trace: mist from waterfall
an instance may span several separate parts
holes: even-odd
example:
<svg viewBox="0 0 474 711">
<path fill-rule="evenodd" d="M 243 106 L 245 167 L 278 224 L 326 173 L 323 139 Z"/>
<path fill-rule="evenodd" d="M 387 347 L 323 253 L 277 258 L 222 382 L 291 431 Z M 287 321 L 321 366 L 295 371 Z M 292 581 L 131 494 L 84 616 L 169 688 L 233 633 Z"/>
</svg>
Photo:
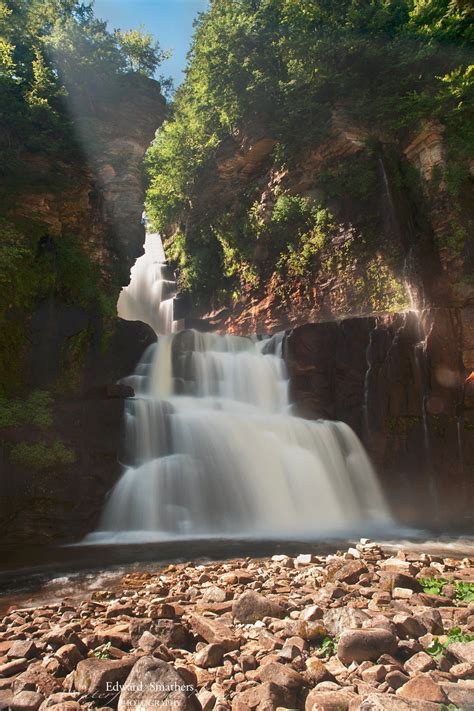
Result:
<svg viewBox="0 0 474 711">
<path fill-rule="evenodd" d="M 107 500 L 98 531 L 85 539 L 89 543 L 110 543 L 161 540 L 171 537 L 310 537 L 367 530 L 390 524 L 390 517 L 375 474 L 359 439 L 345 423 L 307 420 L 292 416 L 288 395 L 288 379 L 282 353 L 282 335 L 263 340 L 186 331 L 161 337 L 145 353 L 134 374 L 125 381 L 135 389 L 136 397 L 126 401 L 126 468 Z"/>
</svg>

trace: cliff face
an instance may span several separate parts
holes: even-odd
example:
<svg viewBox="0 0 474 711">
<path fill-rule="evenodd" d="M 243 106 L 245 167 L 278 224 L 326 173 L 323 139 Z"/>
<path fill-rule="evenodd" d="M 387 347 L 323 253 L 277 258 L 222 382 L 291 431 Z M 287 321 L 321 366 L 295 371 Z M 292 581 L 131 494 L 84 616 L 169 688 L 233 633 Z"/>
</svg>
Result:
<svg viewBox="0 0 474 711">
<path fill-rule="evenodd" d="M 132 372 L 145 349 L 157 339 L 153 331 L 145 324 L 117 319 L 109 334 L 107 351 L 102 350 L 99 343 L 88 351 L 86 363 L 76 358 L 76 367 L 85 369 L 87 387 L 79 394 L 59 393 L 65 386 L 50 360 L 63 342 L 73 337 L 70 332 L 84 323 L 84 313 L 72 307 L 49 305 L 48 312 L 43 311 L 36 318 L 35 326 L 45 344 L 49 335 L 50 352 L 38 353 L 37 372 L 54 395 L 48 408 L 49 427 L 39 426 L 34 419 L 0 431 L 3 443 L 0 459 L 2 475 L 0 479 L 0 516 L 3 532 L 3 545 L 35 544 L 51 544 L 77 541 L 97 526 L 104 498 L 122 472 L 120 462 L 123 443 L 123 421 L 124 399 L 132 394 L 131 389 L 116 382 Z M 58 441 L 65 444 L 71 456 L 68 462 L 57 461 L 46 467 L 39 445 L 51 447 Z M 14 456 L 21 449 L 32 452 L 29 461 L 20 461 Z"/>
<path fill-rule="evenodd" d="M 314 320 L 433 305 L 463 308 L 474 302 L 472 271 L 474 254 L 472 202 L 467 197 L 473 192 L 468 180 L 458 187 L 456 196 L 441 176 L 446 169 L 443 127 L 435 123 L 426 124 L 397 144 L 388 143 L 372 129 L 351 126 L 342 116 L 334 116 L 331 138 L 292 160 L 290 167 L 278 168 L 273 156 L 275 141 L 264 134 L 231 139 L 218 151 L 213 168 L 202 181 L 187 224 L 188 232 L 203 219 L 199 205 L 219 205 L 218 210 L 231 215 L 238 212 L 238 202 L 246 191 L 255 190 L 258 215 L 263 223 L 268 222 L 280 194 L 302 197 L 330 211 L 336 224 L 329 237 L 311 256 L 311 267 L 291 269 L 291 263 L 277 273 L 271 253 L 272 245 L 262 237 L 256 239 L 251 258 L 261 276 L 258 286 L 243 285 L 228 307 L 220 297 L 213 297 L 213 308 L 203 315 L 215 327 L 237 333 L 272 332 Z M 301 242 L 295 249 L 303 253 L 306 248 Z M 203 316 L 202 308 L 192 315 Z"/>
<path fill-rule="evenodd" d="M 82 247 L 95 262 L 111 271 L 117 285 L 127 285 L 130 269 L 136 258 L 143 252 L 144 230 L 140 222 L 144 199 L 144 189 L 142 163 L 144 155 L 166 113 L 166 102 L 156 81 L 141 76 L 125 77 L 118 80 L 113 92 L 105 98 L 98 95 L 90 106 L 72 96 L 67 107 L 82 154 L 82 160 L 73 164 L 60 162 L 52 165 L 42 156 L 20 148 L 20 159 L 24 166 L 25 174 L 33 173 L 36 177 L 36 184 L 33 191 L 29 183 L 23 191 L 21 183 L 2 209 L 8 218 L 26 218 L 43 224 L 54 236 L 68 231 L 78 236 Z M 42 177 L 49 177 L 56 173 L 55 190 L 42 190 Z"/>
<path fill-rule="evenodd" d="M 293 397 L 302 416 L 344 420 L 359 434 L 368 449 L 398 518 L 410 525 L 468 528 L 472 523 L 474 447 L 473 381 L 474 361 L 474 323 L 473 240 L 472 185 L 466 180 L 455 190 L 446 182 L 446 151 L 441 124 L 425 124 L 397 145 L 384 143 L 384 136 L 352 126 L 341 119 L 333 121 L 333 137 L 294 160 L 289 168 L 277 170 L 272 154 L 275 143 L 263 135 L 224 147 L 216 158 L 215 180 L 203 181 L 202 200 L 221 200 L 222 210 L 235 211 L 235 196 L 258 184 L 258 213 L 265 222 L 281 193 L 306 197 L 327 208 L 337 219 L 337 229 L 315 255 L 310 273 L 283 273 L 277 278 L 268 264 L 271 246 L 257 241 L 253 257 L 264 277 L 258 288 L 244 288 L 229 307 L 218 303 L 203 318 L 202 326 L 243 334 L 288 331 L 286 354 Z M 303 254 L 306 246 L 300 242 L 299 253 Z"/>
<path fill-rule="evenodd" d="M 86 107 L 73 104 L 69 107 L 84 157 L 76 162 L 49 164 L 46 157 L 23 150 L 19 154 L 25 170 L 25 185 L 9 191 L 9 198 L 3 208 L 3 216 L 13 224 L 33 226 L 39 245 L 33 247 L 34 259 L 39 260 L 43 253 L 51 254 L 53 269 L 57 269 L 58 249 L 66 235 L 73 235 L 74 244 L 90 265 L 99 266 L 99 294 L 86 304 L 72 292 L 66 302 L 58 293 L 37 299 L 31 309 L 16 310 L 9 319 L 22 332 L 17 357 L 12 349 L 5 353 L 17 384 L 6 401 L 0 400 L 1 477 L 0 482 L 0 512 L 4 533 L 4 543 L 34 542 L 39 543 L 78 539 L 94 527 L 105 495 L 120 473 L 119 455 L 121 443 L 124 398 L 130 395 L 129 389 L 112 384 L 132 371 L 145 348 L 157 338 L 145 324 L 122 321 L 116 317 L 116 301 L 121 286 L 129 282 L 130 268 L 143 249 L 144 229 L 140 222 L 144 199 L 142 158 L 165 114 L 165 101 L 156 82 L 142 77 L 123 77 L 113 94 Z M 43 416 L 44 422 L 40 424 L 27 394 L 38 389 L 51 395 Z"/>
<path fill-rule="evenodd" d="M 345 421 L 358 433 L 370 454 L 397 519 L 409 525 L 433 528 L 468 530 L 472 527 L 472 503 L 474 494 L 471 473 L 474 466 L 474 418 L 472 380 L 465 378 L 464 360 L 472 345 L 470 330 L 463 328 L 462 310 L 438 308 L 419 313 L 411 312 L 373 317 L 351 318 L 335 322 L 320 322 L 295 328 L 287 338 L 286 351 L 292 394 L 300 414 L 312 418 L 320 417 Z"/>
</svg>

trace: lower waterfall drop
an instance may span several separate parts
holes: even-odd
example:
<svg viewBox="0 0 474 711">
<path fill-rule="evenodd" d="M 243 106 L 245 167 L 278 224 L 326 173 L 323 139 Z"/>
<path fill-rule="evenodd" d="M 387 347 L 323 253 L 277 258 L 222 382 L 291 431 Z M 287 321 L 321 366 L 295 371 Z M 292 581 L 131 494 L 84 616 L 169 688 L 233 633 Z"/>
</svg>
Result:
<svg viewBox="0 0 474 711">
<path fill-rule="evenodd" d="M 157 338 L 158 342 L 146 351 L 134 374 L 124 381 L 133 386 L 137 395 L 126 403 L 126 469 L 108 497 L 98 531 L 87 536 L 86 543 L 114 543 L 155 541 L 173 537 L 244 537 L 258 538 L 330 535 L 390 525 L 391 519 L 375 474 L 362 445 L 350 427 L 340 422 L 306 420 L 292 415 L 288 395 L 288 379 L 282 353 L 282 335 L 260 341 L 246 337 L 224 336 L 187 330 Z"/>
</svg>

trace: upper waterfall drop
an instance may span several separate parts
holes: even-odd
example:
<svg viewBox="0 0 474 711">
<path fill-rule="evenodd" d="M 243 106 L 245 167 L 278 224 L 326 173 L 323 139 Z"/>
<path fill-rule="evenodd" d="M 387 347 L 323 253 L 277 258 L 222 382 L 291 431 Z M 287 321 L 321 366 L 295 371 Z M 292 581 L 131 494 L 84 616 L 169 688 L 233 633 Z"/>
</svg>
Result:
<svg viewBox="0 0 474 711">
<path fill-rule="evenodd" d="M 137 321 L 143 321 L 152 327 L 158 335 L 171 333 L 178 330 L 179 324 L 173 320 L 173 300 L 176 295 L 176 284 L 172 269 L 167 263 L 160 235 L 156 233 L 147 233 L 144 245 L 144 254 L 138 258 L 131 270 L 129 286 L 123 288 L 118 299 L 117 308 L 118 316 L 126 320 Z"/>
<path fill-rule="evenodd" d="M 136 396 L 126 402 L 126 469 L 107 500 L 98 531 L 85 540 L 90 543 L 105 543 L 159 540 L 168 537 L 308 537 L 357 531 L 366 532 L 371 525 L 390 524 L 390 517 L 374 471 L 359 440 L 348 426 L 339 422 L 305 420 L 291 415 L 285 362 L 281 356 L 281 335 L 261 341 L 249 338 L 183 331 L 161 337 L 145 353 L 133 376 L 125 381 L 135 388 Z"/>
</svg>

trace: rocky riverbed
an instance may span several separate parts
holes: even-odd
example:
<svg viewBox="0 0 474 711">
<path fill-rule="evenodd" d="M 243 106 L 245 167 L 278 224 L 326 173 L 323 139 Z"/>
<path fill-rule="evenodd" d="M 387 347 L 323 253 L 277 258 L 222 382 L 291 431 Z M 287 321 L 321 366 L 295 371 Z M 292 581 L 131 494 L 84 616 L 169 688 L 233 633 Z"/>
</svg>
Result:
<svg viewBox="0 0 474 711">
<path fill-rule="evenodd" d="M 106 589 L 96 590 L 83 599 L 67 598 L 33 608 L 8 610 L 0 625 L 0 709 L 72 711 L 99 708 L 142 711 L 158 709 L 235 711 L 299 709 L 307 711 L 405 710 L 474 709 L 474 558 L 455 559 L 423 553 L 385 551 L 377 544 L 364 539 L 354 547 L 329 555 L 277 555 L 267 558 L 240 558 L 222 562 L 170 564 L 159 570 L 128 573 Z"/>
</svg>

